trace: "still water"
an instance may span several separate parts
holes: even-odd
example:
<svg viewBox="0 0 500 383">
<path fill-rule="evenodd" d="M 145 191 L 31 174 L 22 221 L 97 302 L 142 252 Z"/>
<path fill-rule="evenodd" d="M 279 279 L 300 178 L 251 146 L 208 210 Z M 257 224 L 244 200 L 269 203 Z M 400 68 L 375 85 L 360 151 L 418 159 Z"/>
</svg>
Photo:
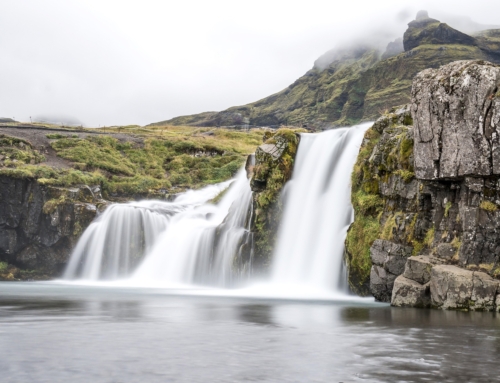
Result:
<svg viewBox="0 0 500 383">
<path fill-rule="evenodd" d="M 369 302 L 303 301 L 198 295 L 177 290 L 75 286 L 44 283 L 4 283 L 0 284 L 0 381 L 4 383 L 16 382 L 204 382 L 488 382 L 500 382 L 500 315 L 491 313 L 467 313 L 412 309 L 399 309 Z"/>
</svg>

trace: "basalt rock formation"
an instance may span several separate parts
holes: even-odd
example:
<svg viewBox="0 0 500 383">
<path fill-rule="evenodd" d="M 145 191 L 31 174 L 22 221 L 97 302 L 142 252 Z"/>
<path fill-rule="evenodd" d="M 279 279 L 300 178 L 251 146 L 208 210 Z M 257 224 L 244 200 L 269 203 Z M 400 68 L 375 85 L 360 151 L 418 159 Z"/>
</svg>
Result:
<svg viewBox="0 0 500 383">
<path fill-rule="evenodd" d="M 46 278 L 58 276 L 65 264 L 77 240 L 82 232 L 96 216 L 97 212 L 106 206 L 106 201 L 102 200 L 99 186 L 91 187 L 85 186 L 69 188 L 63 188 L 41 185 L 32 179 L 0 176 L 0 260 L 3 266 L 0 270 L 0 278 L 9 280 Z"/>
<path fill-rule="evenodd" d="M 459 61 L 434 69 L 425 70 L 415 77 L 411 94 L 412 100 L 411 107 L 402 108 L 382 117 L 367 131 L 353 175 L 352 201 L 357 215 L 347 237 L 347 255 L 350 266 L 350 283 L 353 290 L 362 294 L 372 294 L 379 300 L 398 306 L 428 307 L 468 310 L 492 310 L 498 307 L 500 267 L 500 234 L 497 229 L 500 224 L 500 158 L 498 154 L 498 129 L 500 125 L 500 67 L 484 61 Z"/>
</svg>

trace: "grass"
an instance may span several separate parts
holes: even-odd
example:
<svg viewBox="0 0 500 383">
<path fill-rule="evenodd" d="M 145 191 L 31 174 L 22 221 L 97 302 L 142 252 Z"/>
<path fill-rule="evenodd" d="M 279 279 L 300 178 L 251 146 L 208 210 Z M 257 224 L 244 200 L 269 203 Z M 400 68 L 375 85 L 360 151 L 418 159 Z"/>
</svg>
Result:
<svg viewBox="0 0 500 383">
<path fill-rule="evenodd" d="M 76 135 L 64 135 L 56 132 L 45 135 L 51 140 L 50 144 L 59 156 L 71 162 L 72 167 L 68 169 L 57 169 L 42 164 L 45 158 L 30 146 L 29 142 L 6 136 L 0 136 L 0 154 L 7 153 L 3 168 L 0 161 L 0 174 L 21 178 L 35 178 L 40 184 L 58 186 L 68 186 L 80 184 L 101 184 L 105 198 L 111 195 L 133 196 L 138 195 L 148 195 L 173 189 L 177 192 L 190 188 L 198 188 L 230 179 L 245 162 L 248 154 L 253 153 L 257 146 L 261 144 L 264 130 L 254 129 L 249 132 L 223 129 L 159 126 L 143 128 L 131 125 L 130 126 L 95 129 L 91 132 L 100 132 L 104 134 L 90 134 L 81 138 Z M 119 133 L 127 136 L 115 137 L 111 133 Z"/>
</svg>

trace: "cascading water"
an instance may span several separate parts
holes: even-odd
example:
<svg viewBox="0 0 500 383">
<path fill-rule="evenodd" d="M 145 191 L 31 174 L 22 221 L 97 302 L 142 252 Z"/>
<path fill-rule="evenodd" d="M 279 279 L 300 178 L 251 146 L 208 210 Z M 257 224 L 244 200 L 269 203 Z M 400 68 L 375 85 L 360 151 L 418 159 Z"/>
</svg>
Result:
<svg viewBox="0 0 500 383">
<path fill-rule="evenodd" d="M 107 280 L 114 280 L 128 277 L 137 267 L 145 255 L 151 251 L 160 234 L 167 228 L 173 216 L 181 212 L 192 209 L 201 204 L 213 198 L 224 189 L 228 187 L 231 181 L 219 184 L 196 191 L 189 191 L 177 197 L 174 202 L 165 202 L 153 200 L 111 205 L 91 224 L 83 234 L 73 252 L 64 274 L 64 279 Z"/>
<path fill-rule="evenodd" d="M 223 286 L 230 285 L 234 275 L 232 266 L 235 258 L 241 257 L 244 249 L 249 253 L 250 246 L 246 246 L 249 233 L 247 219 L 251 198 L 251 192 L 245 170 L 241 169 L 233 184 L 218 205 L 206 204 L 195 209 L 181 213 L 173 217 L 169 226 L 133 277 L 134 282 L 157 283 L 205 284 Z M 251 259 L 251 254 L 246 256 Z"/>
<path fill-rule="evenodd" d="M 233 267 L 235 256 L 243 263 L 251 261 L 251 236 L 249 230 L 247 217 L 251 200 L 251 193 L 245 170 L 241 169 L 235 180 L 194 191 L 189 191 L 178 196 L 174 202 L 144 201 L 110 206 L 85 232 L 75 248 L 64 275 L 64 279 L 107 280 L 123 279 L 129 277 L 134 283 L 149 284 L 159 283 L 164 284 L 192 284 L 197 283 L 224 286 L 231 284 L 234 278 Z M 205 203 L 228 187 L 228 191 L 217 205 Z M 239 270 L 245 269 L 240 265 Z"/>
<path fill-rule="evenodd" d="M 111 206 L 85 232 L 74 251 L 65 274 L 66 279 L 127 279 L 130 283 L 143 286 L 187 285 L 234 286 L 242 279 L 249 279 L 253 254 L 250 228 L 252 195 L 246 173 L 243 168 L 234 180 L 197 191 L 190 191 L 181 195 L 173 202 L 147 201 Z M 346 285 L 342 270 L 346 230 L 353 219 L 353 211 L 350 202 L 350 177 L 364 133 L 369 123 L 349 128 L 337 129 L 318 134 L 302 134 L 292 178 L 284 191 L 285 207 L 272 264 L 271 284 L 265 286 L 266 294 L 274 286 L 298 286 L 336 292 L 346 292 Z M 205 203 L 230 185 L 229 189 L 217 205 Z"/>
<path fill-rule="evenodd" d="M 353 219 L 353 211 L 350 201 L 350 178 L 364 134 L 370 124 L 364 124 L 354 127 L 331 130 L 320 134 L 302 134 L 292 177 L 285 194 L 285 205 L 272 265 L 272 283 L 300 285 L 343 292 L 347 292 L 347 286 L 343 264 L 344 242 L 347 230 Z"/>
</svg>

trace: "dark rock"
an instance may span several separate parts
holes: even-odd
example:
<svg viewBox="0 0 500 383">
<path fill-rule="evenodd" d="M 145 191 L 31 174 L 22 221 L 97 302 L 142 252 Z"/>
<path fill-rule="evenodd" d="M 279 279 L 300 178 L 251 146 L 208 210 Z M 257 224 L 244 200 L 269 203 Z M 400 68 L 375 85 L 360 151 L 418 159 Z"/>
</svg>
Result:
<svg viewBox="0 0 500 383">
<path fill-rule="evenodd" d="M 409 51 L 421 45 L 426 44 L 442 45 L 449 44 L 471 45 L 472 46 L 477 44 L 476 40 L 472 37 L 452 28 L 447 25 L 429 17 L 426 11 L 420 11 L 417 16 L 416 20 L 412 21 L 408 24 L 408 28 L 404 34 L 403 40 L 404 50 Z"/>
<path fill-rule="evenodd" d="M 0 176 L 0 261 L 4 261 L 21 270 L 19 275 L 12 277 L 15 279 L 23 275 L 22 269 L 30 269 L 30 272 L 43 273 L 45 278 L 56 276 L 61 271 L 80 235 L 97 215 L 97 204 L 101 207 L 106 206 L 106 201 L 101 200 L 100 186 L 85 186 L 70 188 L 63 188 L 39 185 L 35 180 L 26 178 L 14 178 L 6 176 Z"/>
<path fill-rule="evenodd" d="M 397 276 L 388 272 L 383 268 L 377 265 L 373 265 L 370 274 L 370 290 L 376 300 L 383 302 L 390 302 L 393 288 L 394 282 Z"/>
</svg>

